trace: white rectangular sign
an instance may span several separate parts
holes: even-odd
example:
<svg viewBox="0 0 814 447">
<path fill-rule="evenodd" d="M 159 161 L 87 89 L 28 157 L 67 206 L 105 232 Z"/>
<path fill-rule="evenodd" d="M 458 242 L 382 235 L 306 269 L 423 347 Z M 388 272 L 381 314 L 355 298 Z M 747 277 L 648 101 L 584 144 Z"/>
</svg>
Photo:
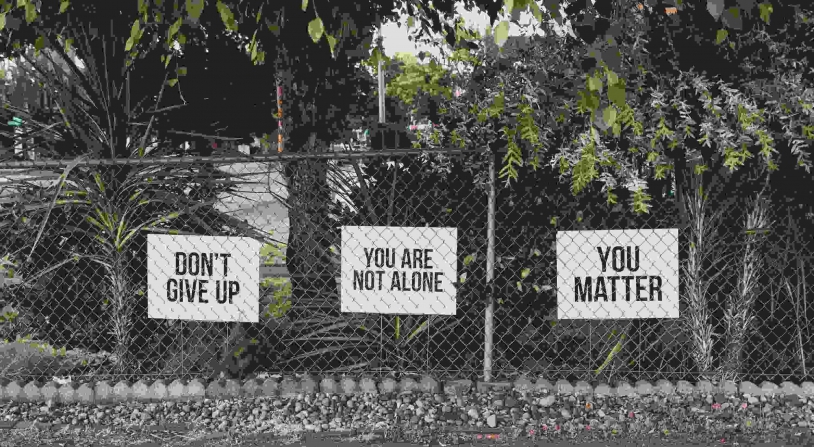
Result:
<svg viewBox="0 0 814 447">
<path fill-rule="evenodd" d="M 148 316 L 152 318 L 203 321 L 259 323 L 259 272 L 261 243 L 255 239 L 238 237 L 174 235 L 161 235 L 149 234 L 148 239 Z"/>
<path fill-rule="evenodd" d="M 558 319 L 614 319 L 679 318 L 679 282 L 678 229 L 659 229 L 655 230 L 631 229 L 627 230 L 584 231 L 561 231 L 557 233 L 556 246 L 557 256 Z"/>
<path fill-rule="evenodd" d="M 340 307 L 342 312 L 431 315 L 456 315 L 457 248 L 457 228 L 405 227 L 377 227 L 343 226 L 342 230 Z"/>
</svg>

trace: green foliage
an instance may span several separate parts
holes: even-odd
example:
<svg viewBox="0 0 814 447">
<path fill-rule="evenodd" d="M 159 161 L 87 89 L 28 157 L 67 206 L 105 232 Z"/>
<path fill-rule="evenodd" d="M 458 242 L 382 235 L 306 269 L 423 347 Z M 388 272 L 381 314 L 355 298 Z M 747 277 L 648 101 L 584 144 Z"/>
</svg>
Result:
<svg viewBox="0 0 814 447">
<path fill-rule="evenodd" d="M 595 376 L 596 375 L 600 374 L 607 366 L 611 364 L 615 356 L 621 352 L 623 347 L 623 342 L 627 336 L 624 334 L 620 334 L 620 339 L 614 346 L 608 354 L 606 359 L 594 372 Z M 609 338 L 613 335 L 615 335 L 615 331 L 612 332 L 614 333 L 608 334 Z"/>
<path fill-rule="evenodd" d="M 717 44 L 721 44 L 728 36 L 728 31 L 725 29 L 721 29 L 717 31 L 716 36 L 716 42 Z"/>
<path fill-rule="evenodd" d="M 441 65 L 434 61 L 424 64 L 419 63 L 416 59 L 400 54 L 396 54 L 396 60 L 400 65 L 400 71 L 387 82 L 386 95 L 397 98 L 406 104 L 410 105 L 414 104 L 416 97 L 423 92 L 429 96 L 436 96 L 451 97 L 452 88 L 442 82 L 448 75 L 448 71 Z M 375 52 L 368 64 L 373 65 L 378 57 Z"/>
<path fill-rule="evenodd" d="M 596 151 L 596 141 L 598 136 L 595 128 L 591 128 L 588 134 L 582 135 L 583 145 L 580 157 L 573 169 L 573 177 L 572 190 L 575 196 L 580 193 L 595 179 L 599 177 L 599 172 L 596 167 L 597 160 Z"/>
<path fill-rule="evenodd" d="M 308 32 L 312 40 L 316 43 L 320 40 L 325 31 L 324 25 L 321 19 L 318 17 L 311 21 L 308 25 Z"/>
<path fill-rule="evenodd" d="M 643 188 L 639 188 L 634 192 L 633 199 L 633 204 L 634 212 L 640 214 L 645 214 L 649 212 L 649 206 L 648 202 L 651 200 L 651 196 L 644 192 Z"/>
<path fill-rule="evenodd" d="M 238 26 L 233 13 L 227 4 L 220 0 L 218 0 L 216 4 L 217 9 L 225 26 L 228 31 L 238 32 Z M 310 31 L 310 24 L 309 29 Z"/>
<path fill-rule="evenodd" d="M 494 39 L 496 44 L 500 47 L 502 47 L 508 39 L 509 29 L 509 22 L 504 20 L 497 24 L 494 30 Z"/>
</svg>

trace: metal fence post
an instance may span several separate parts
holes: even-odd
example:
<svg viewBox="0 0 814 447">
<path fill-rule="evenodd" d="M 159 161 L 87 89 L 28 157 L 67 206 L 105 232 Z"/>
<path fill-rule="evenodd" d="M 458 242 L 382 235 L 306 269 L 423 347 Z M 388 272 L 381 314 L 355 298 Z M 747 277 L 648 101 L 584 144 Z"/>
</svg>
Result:
<svg viewBox="0 0 814 447">
<path fill-rule="evenodd" d="M 494 312 L 494 291 L 495 245 L 495 153 L 491 150 L 487 152 L 489 159 L 489 175 L 487 217 L 487 250 L 486 265 L 487 303 L 485 312 L 484 331 L 484 381 L 487 382 L 491 381 L 493 358 Z"/>
</svg>

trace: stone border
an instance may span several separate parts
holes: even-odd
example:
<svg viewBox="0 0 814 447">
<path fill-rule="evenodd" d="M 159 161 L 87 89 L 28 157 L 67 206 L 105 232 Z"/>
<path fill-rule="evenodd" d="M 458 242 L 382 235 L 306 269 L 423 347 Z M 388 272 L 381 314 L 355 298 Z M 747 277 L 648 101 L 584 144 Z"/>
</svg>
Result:
<svg viewBox="0 0 814 447">
<path fill-rule="evenodd" d="M 63 385 L 53 382 L 43 384 L 35 382 L 0 381 L 0 401 L 43 403 L 113 404 L 126 402 L 191 401 L 243 398 L 292 398 L 302 393 L 361 394 L 375 394 L 413 392 L 461 396 L 473 390 L 480 392 L 508 392 L 513 390 L 522 393 L 551 393 L 588 396 L 626 396 L 660 394 L 699 394 L 720 393 L 728 395 L 742 394 L 750 396 L 793 395 L 804 397 L 814 397 L 814 382 L 804 382 L 799 385 L 790 382 L 776 383 L 764 382 L 759 386 L 747 381 L 738 384 L 729 381 L 716 386 L 707 381 L 701 381 L 694 385 L 684 380 L 674 383 L 661 379 L 654 384 L 640 380 L 633 385 L 620 381 L 615 387 L 602 382 L 594 386 L 582 380 L 573 384 L 565 380 L 559 380 L 554 383 L 542 378 L 536 380 L 523 376 L 512 382 L 474 382 L 470 380 L 456 380 L 441 382 L 429 376 L 422 376 L 419 380 L 408 378 L 398 381 L 390 377 L 378 382 L 369 377 L 355 378 L 320 377 L 307 375 L 300 379 L 285 375 L 280 379 L 218 380 L 206 382 L 197 378 L 189 381 L 175 380 L 169 383 L 165 380 L 112 383 L 108 381 Z"/>
</svg>

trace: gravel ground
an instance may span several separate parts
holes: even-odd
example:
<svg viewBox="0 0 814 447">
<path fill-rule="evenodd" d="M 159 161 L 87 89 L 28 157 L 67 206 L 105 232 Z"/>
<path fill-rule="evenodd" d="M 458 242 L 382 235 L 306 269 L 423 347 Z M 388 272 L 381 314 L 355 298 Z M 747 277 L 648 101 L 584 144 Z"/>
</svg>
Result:
<svg viewBox="0 0 814 447">
<path fill-rule="evenodd" d="M 514 393 L 474 393 L 458 398 L 440 395 L 420 394 L 344 396 L 319 394 L 301 395 L 290 399 L 272 398 L 212 400 L 196 403 L 136 403 L 86 406 L 78 405 L 7 403 L 0 407 L 0 420 L 71 424 L 61 429 L 8 430 L 0 441 L 2 446 L 89 445 L 110 446 L 224 446 L 311 445 L 329 441 L 331 445 L 382 444 L 388 441 L 404 442 L 414 445 L 451 445 L 476 443 L 517 445 L 527 442 L 537 445 L 568 445 L 574 442 L 597 442 L 601 445 L 693 445 L 751 445 L 758 442 L 776 442 L 779 437 L 794 445 L 811 444 L 811 427 L 814 422 L 814 401 L 800 397 L 698 396 L 595 397 L 588 400 L 571 396 L 532 394 L 525 397 Z M 192 423 L 194 430 L 164 430 L 165 424 Z"/>
</svg>

